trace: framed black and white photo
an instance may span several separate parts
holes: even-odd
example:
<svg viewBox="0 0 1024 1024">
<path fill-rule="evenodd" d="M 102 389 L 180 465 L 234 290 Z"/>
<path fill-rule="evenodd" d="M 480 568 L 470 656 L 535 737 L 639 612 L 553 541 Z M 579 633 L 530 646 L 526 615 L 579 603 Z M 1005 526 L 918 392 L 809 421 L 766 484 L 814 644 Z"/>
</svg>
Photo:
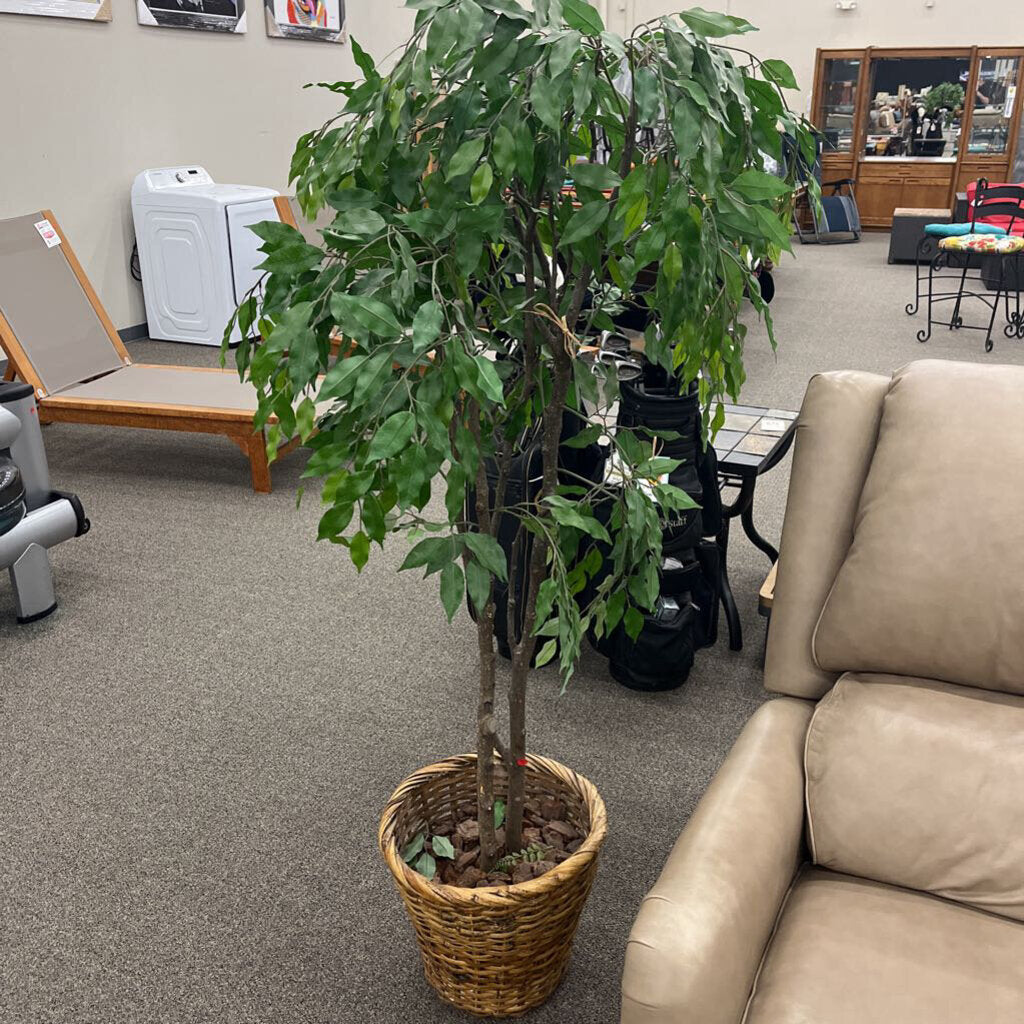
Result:
<svg viewBox="0 0 1024 1024">
<path fill-rule="evenodd" d="M 245 0 L 137 0 L 138 20 L 143 25 L 236 33 L 245 33 L 246 26 Z"/>
<path fill-rule="evenodd" d="M 339 43 L 345 42 L 345 0 L 264 0 L 267 33 L 271 37 L 312 40 Z"/>
<path fill-rule="evenodd" d="M 0 0 L 0 13 L 24 14 L 107 22 L 112 20 L 111 0 Z"/>
</svg>

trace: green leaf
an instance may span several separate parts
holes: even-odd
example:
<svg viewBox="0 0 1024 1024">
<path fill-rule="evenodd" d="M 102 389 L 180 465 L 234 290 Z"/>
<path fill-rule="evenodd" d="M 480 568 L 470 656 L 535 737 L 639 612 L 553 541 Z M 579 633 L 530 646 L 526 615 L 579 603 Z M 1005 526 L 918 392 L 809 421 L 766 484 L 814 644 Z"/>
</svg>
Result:
<svg viewBox="0 0 1024 1024">
<path fill-rule="evenodd" d="M 357 570 L 361 572 L 362 568 L 367 564 L 369 556 L 370 541 L 366 533 L 361 530 L 351 538 L 349 545 L 349 550 L 351 559 Z"/>
<path fill-rule="evenodd" d="M 553 638 L 547 640 L 537 655 L 535 661 L 535 667 L 542 667 L 551 661 L 555 656 L 558 650 L 558 640 Z"/>
<path fill-rule="evenodd" d="M 548 73 L 554 79 L 572 65 L 576 57 L 580 42 L 580 35 L 575 32 L 570 32 L 557 40 L 550 48 L 548 59 Z"/>
<path fill-rule="evenodd" d="M 418 355 L 430 348 L 440 335 L 443 319 L 443 309 L 437 301 L 431 299 L 421 305 L 413 319 L 413 352 Z"/>
<path fill-rule="evenodd" d="M 507 16 L 514 19 L 525 22 L 529 21 L 528 15 L 525 9 L 518 3 L 513 0 L 482 0 L 482 6 L 487 9 Z"/>
<path fill-rule="evenodd" d="M 490 573 L 475 561 L 471 559 L 466 562 L 465 571 L 467 588 L 474 607 L 478 614 L 483 612 L 486 607 L 489 598 L 492 578 Z"/>
<path fill-rule="evenodd" d="M 416 861 L 413 868 L 420 874 L 429 880 L 433 879 L 436 873 L 436 862 L 432 856 L 427 852 L 423 852 Z"/>
<path fill-rule="evenodd" d="M 762 68 L 767 78 L 786 89 L 798 89 L 799 87 L 793 71 L 787 63 L 778 59 L 769 59 L 762 62 Z"/>
<path fill-rule="evenodd" d="M 455 859 L 455 850 L 451 842 L 447 837 L 441 836 L 434 836 L 431 840 L 432 849 L 435 857 L 442 857 L 448 859 Z"/>
<path fill-rule="evenodd" d="M 696 153 L 700 134 L 701 123 L 695 105 L 687 98 L 681 98 L 673 107 L 671 117 L 672 134 L 681 160 L 691 160 Z"/>
<path fill-rule="evenodd" d="M 496 403 L 502 404 L 504 400 L 504 391 L 502 382 L 497 372 L 494 362 L 485 355 L 474 356 L 480 386 L 487 398 Z"/>
<path fill-rule="evenodd" d="M 450 181 L 473 170 L 484 150 L 487 141 L 483 136 L 465 142 L 457 149 L 449 164 L 446 179 Z"/>
<path fill-rule="evenodd" d="M 551 79 L 539 75 L 534 82 L 530 92 L 530 101 L 537 116 L 544 125 L 556 132 L 561 129 L 564 110 Z"/>
<path fill-rule="evenodd" d="M 644 627 L 645 620 L 643 614 L 634 607 L 630 606 L 625 610 L 624 619 L 625 629 L 628 637 L 635 643 Z"/>
<path fill-rule="evenodd" d="M 606 607 L 605 630 L 605 635 L 610 635 L 622 620 L 626 602 L 626 594 L 624 589 L 619 589 L 608 598 Z"/>
<path fill-rule="evenodd" d="M 579 31 L 589 35 L 598 35 L 604 31 L 604 24 L 598 11 L 586 0 L 562 0 L 563 16 L 566 23 Z"/>
<path fill-rule="evenodd" d="M 481 566 L 502 581 L 507 581 L 507 568 L 505 552 L 494 538 L 488 534 L 484 534 L 477 532 L 467 532 L 461 536 L 465 543 Z"/>
<path fill-rule="evenodd" d="M 748 200 L 761 200 L 778 198 L 789 194 L 793 191 L 793 186 L 781 178 L 771 174 L 753 169 L 746 169 L 732 181 L 728 187 Z"/>
<path fill-rule="evenodd" d="M 561 447 L 576 448 L 583 448 L 597 441 L 605 430 L 600 424 L 593 423 L 580 430 L 577 434 L 570 438 L 561 442 Z"/>
<path fill-rule="evenodd" d="M 493 809 L 494 823 L 496 829 L 501 828 L 504 823 L 506 815 L 506 804 L 504 800 L 499 799 L 495 801 Z"/>
<path fill-rule="evenodd" d="M 315 429 L 316 411 L 315 404 L 310 397 L 306 395 L 296 410 L 296 424 L 301 441 L 305 443 L 310 437 Z"/>
<path fill-rule="evenodd" d="M 457 556 L 457 550 L 453 536 L 430 537 L 420 541 L 412 548 L 399 568 L 400 571 L 426 566 L 427 576 L 440 570 Z"/>
<path fill-rule="evenodd" d="M 484 161 L 474 173 L 470 185 L 470 194 L 473 205 L 478 205 L 486 199 L 493 183 L 493 171 L 489 163 Z"/>
<path fill-rule="evenodd" d="M 354 295 L 337 292 L 331 296 L 330 305 L 332 314 L 342 323 L 353 320 L 370 332 L 384 338 L 394 338 L 401 334 L 402 330 L 392 309 L 380 300 L 364 295 Z"/>
<path fill-rule="evenodd" d="M 532 179 L 535 166 L 535 146 L 534 137 L 525 118 L 517 122 L 514 134 L 516 154 L 516 170 L 523 179 L 528 182 Z"/>
<path fill-rule="evenodd" d="M 680 12 L 679 16 L 690 29 L 699 35 L 710 38 L 722 37 L 730 35 L 756 31 L 755 27 L 742 18 L 716 12 L 710 12 L 697 7 L 687 11 Z"/>
<path fill-rule="evenodd" d="M 577 116 L 581 116 L 590 104 L 596 80 L 596 72 L 594 64 L 588 62 L 581 67 L 575 77 L 573 85 L 573 103 Z"/>
<path fill-rule="evenodd" d="M 328 194 L 327 201 L 330 206 L 339 211 L 343 211 L 355 208 L 370 208 L 376 206 L 379 201 L 378 197 L 374 193 L 362 188 L 350 187 L 352 188 L 343 188 Z"/>
<path fill-rule="evenodd" d="M 625 178 L 619 190 L 617 216 L 622 216 L 626 210 L 646 195 L 646 166 L 638 165 Z"/>
<path fill-rule="evenodd" d="M 586 204 L 576 211 L 570 220 L 568 226 L 560 239 L 560 246 L 574 245 L 594 235 L 604 224 L 607 220 L 610 212 L 610 204 L 602 199 Z"/>
<path fill-rule="evenodd" d="M 464 576 L 461 568 L 456 561 L 451 561 L 442 569 L 440 579 L 440 596 L 449 622 L 452 621 L 461 604 L 464 593 Z"/>
<path fill-rule="evenodd" d="M 553 606 L 554 600 L 557 595 L 557 580 L 550 577 L 543 581 L 539 588 L 536 606 L 536 622 L 541 625 L 547 620 Z"/>
<path fill-rule="evenodd" d="M 425 844 L 425 834 L 421 831 L 411 840 L 401 852 L 401 857 L 406 863 L 410 863 L 423 849 Z"/>
<path fill-rule="evenodd" d="M 682 460 L 663 457 L 652 457 L 637 465 L 635 471 L 639 477 L 653 479 L 672 472 L 683 464 Z"/>
<path fill-rule="evenodd" d="M 367 359 L 366 355 L 360 353 L 340 358 L 329 370 L 320 386 L 319 396 L 321 400 L 344 398 L 355 383 L 359 371 Z"/>
<path fill-rule="evenodd" d="M 571 173 L 576 184 L 596 190 L 612 190 L 622 184 L 622 180 L 614 170 L 606 165 L 580 162 L 572 164 Z"/>
<path fill-rule="evenodd" d="M 383 217 L 374 210 L 358 207 L 340 213 L 331 226 L 332 229 L 344 234 L 360 236 L 376 236 L 386 229 L 386 223 Z"/>
<path fill-rule="evenodd" d="M 637 113 L 640 124 L 652 124 L 657 120 L 661 103 L 661 85 L 658 77 L 649 67 L 638 68 L 634 75 L 634 91 L 637 107 Z"/>
<path fill-rule="evenodd" d="M 321 518 L 318 527 L 318 540 L 333 539 L 340 536 L 351 522 L 354 512 L 354 506 L 350 503 L 337 505 L 328 510 Z"/>
<path fill-rule="evenodd" d="M 506 177 L 511 177 L 516 169 L 515 143 L 512 133 L 503 123 L 495 132 L 492 145 L 492 157 L 499 172 Z"/>
<path fill-rule="evenodd" d="M 319 265 L 325 255 L 321 249 L 303 242 L 296 242 L 287 244 L 274 250 L 256 269 L 277 273 L 291 275 L 298 275 Z"/>
<path fill-rule="evenodd" d="M 578 529 L 595 538 L 610 543 L 611 539 L 606 529 L 597 519 L 592 516 L 580 511 L 580 507 L 564 498 L 556 496 L 550 496 L 544 500 L 551 510 L 552 517 L 561 525 Z"/>
<path fill-rule="evenodd" d="M 354 61 L 363 73 L 366 79 L 370 79 L 376 76 L 375 66 L 373 61 L 369 54 L 360 46 L 354 37 L 350 37 L 350 44 Z"/>
<path fill-rule="evenodd" d="M 627 238 L 640 229 L 645 224 L 648 210 L 648 198 L 644 194 L 634 205 L 627 210 L 624 221 L 623 234 Z"/>
<path fill-rule="evenodd" d="M 682 274 L 682 254 L 674 241 L 668 247 L 665 251 L 662 263 L 662 270 L 665 276 L 666 281 L 670 288 L 674 287 L 680 279 Z"/>
<path fill-rule="evenodd" d="M 249 230 L 266 242 L 270 243 L 276 247 L 291 244 L 300 243 L 305 240 L 301 233 L 293 226 L 277 221 L 263 221 L 248 226 Z"/>
<path fill-rule="evenodd" d="M 413 413 L 403 410 L 393 414 L 380 425 L 372 438 L 367 456 L 368 461 L 378 461 L 392 457 L 408 445 L 414 434 L 416 423 Z"/>
</svg>

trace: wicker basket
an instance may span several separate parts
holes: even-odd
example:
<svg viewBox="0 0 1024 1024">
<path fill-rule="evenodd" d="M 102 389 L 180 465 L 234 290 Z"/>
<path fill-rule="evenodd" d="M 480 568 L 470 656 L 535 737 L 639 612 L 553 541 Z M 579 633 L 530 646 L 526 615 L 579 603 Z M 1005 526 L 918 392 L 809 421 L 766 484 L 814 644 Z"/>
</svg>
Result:
<svg viewBox="0 0 1024 1024">
<path fill-rule="evenodd" d="M 478 1016 L 504 1017 L 521 1014 L 543 1003 L 557 987 L 567 967 L 574 933 L 596 871 L 598 853 L 607 833 L 607 821 L 604 803 L 592 783 L 553 760 L 530 755 L 526 772 L 526 798 L 557 797 L 567 806 L 567 821 L 587 835 L 579 850 L 543 876 L 525 883 L 482 889 L 467 889 L 430 882 L 401 861 L 400 851 L 414 835 L 453 815 L 459 803 L 476 800 L 476 756 L 467 754 L 426 767 L 401 783 L 382 815 L 378 842 L 412 920 L 420 948 L 427 980 L 443 1000 Z M 504 796 L 508 781 L 503 769 L 496 770 L 496 796 Z"/>
</svg>

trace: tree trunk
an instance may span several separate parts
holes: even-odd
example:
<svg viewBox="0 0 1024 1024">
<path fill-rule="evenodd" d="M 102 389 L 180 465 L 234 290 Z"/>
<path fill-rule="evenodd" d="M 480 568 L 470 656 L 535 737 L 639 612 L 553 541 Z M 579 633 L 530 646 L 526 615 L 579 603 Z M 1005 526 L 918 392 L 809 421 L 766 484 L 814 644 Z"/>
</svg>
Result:
<svg viewBox="0 0 1024 1024">
<path fill-rule="evenodd" d="M 478 864 L 486 872 L 492 868 L 498 856 L 498 852 L 494 818 L 494 802 L 495 750 L 494 737 L 495 656 L 493 640 L 494 616 L 494 604 L 492 599 L 483 613 L 479 615 L 477 625 L 479 652 L 479 697 L 477 727 L 477 800 L 480 852 Z"/>
<path fill-rule="evenodd" d="M 498 746 L 494 713 L 496 667 L 494 643 L 495 608 L 492 583 L 486 607 L 478 610 L 477 629 L 479 656 L 479 693 L 477 723 L 477 812 L 480 848 L 478 864 L 485 872 L 492 868 L 499 854 L 494 819 L 494 802 L 495 751 Z M 491 525 L 490 490 L 484 459 L 480 458 L 477 471 L 475 493 L 478 527 L 483 532 L 489 532 Z M 469 406 L 469 427 L 479 449 L 481 438 L 479 405 L 472 401 Z"/>
<path fill-rule="evenodd" d="M 525 796 L 526 735 L 526 700 L 529 674 L 537 642 L 535 634 L 538 592 L 545 575 L 547 543 L 539 537 L 534 537 L 528 575 L 524 583 L 525 602 L 521 637 L 513 649 L 512 671 L 508 695 L 509 719 L 509 788 L 506 819 L 506 847 L 510 852 L 523 849 L 522 831 Z M 558 459 L 562 425 L 562 414 L 571 378 L 571 357 L 563 351 L 561 357 L 557 356 L 552 397 L 544 412 L 542 439 L 543 482 L 538 501 L 555 492 L 558 482 Z"/>
</svg>

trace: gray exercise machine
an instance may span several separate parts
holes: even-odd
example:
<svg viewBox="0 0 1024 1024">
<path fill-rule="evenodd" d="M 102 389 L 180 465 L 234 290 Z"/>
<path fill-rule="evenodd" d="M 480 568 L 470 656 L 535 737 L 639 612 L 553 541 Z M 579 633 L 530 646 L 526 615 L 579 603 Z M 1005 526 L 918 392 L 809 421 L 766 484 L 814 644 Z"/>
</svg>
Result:
<svg viewBox="0 0 1024 1024">
<path fill-rule="evenodd" d="M 47 549 L 66 540 L 86 533 L 91 526 L 76 495 L 50 490 L 48 467 L 33 389 L 27 384 L 2 382 L 0 386 L 0 569 L 7 568 L 15 593 L 17 621 L 21 623 L 33 622 L 52 613 L 57 607 Z"/>
</svg>

